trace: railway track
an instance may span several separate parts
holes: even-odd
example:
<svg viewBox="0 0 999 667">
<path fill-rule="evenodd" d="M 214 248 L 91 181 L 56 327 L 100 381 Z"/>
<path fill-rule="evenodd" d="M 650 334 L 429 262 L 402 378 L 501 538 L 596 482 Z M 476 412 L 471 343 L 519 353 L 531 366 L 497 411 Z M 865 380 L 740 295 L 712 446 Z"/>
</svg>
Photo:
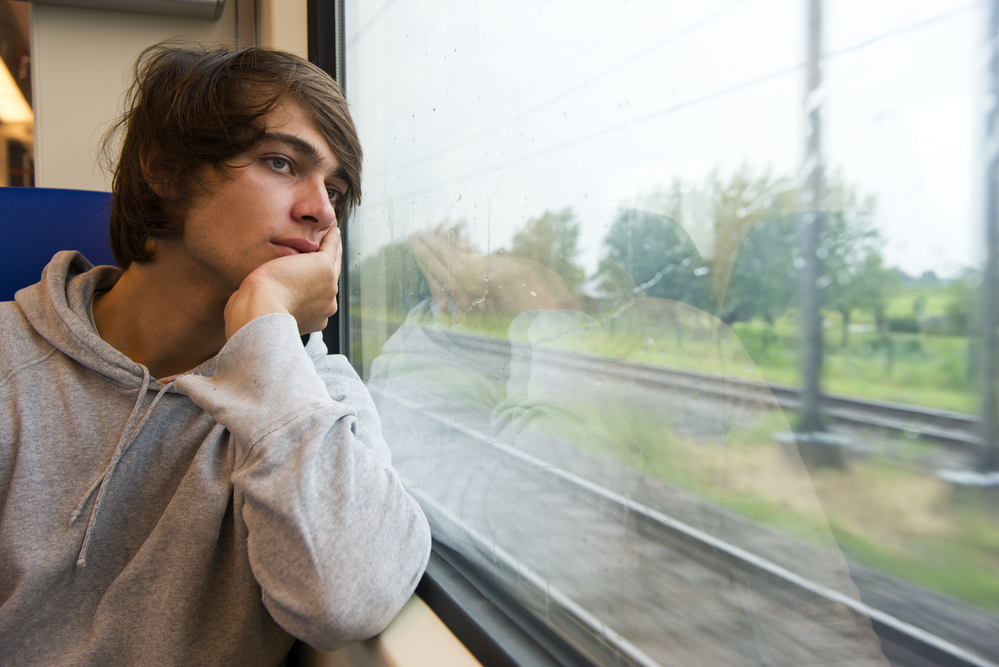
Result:
<svg viewBox="0 0 999 667">
<path fill-rule="evenodd" d="M 704 588 L 723 586 L 731 564 L 745 577 L 757 581 L 756 593 L 774 591 L 775 608 L 807 609 L 812 608 L 839 609 L 846 614 L 869 618 L 893 667 L 921 667 L 952 665 L 963 667 L 999 667 L 967 644 L 990 642 L 989 637 L 977 637 L 965 643 L 951 632 L 948 638 L 904 620 L 904 613 L 909 604 L 903 599 L 895 609 L 877 609 L 825 582 L 817 581 L 726 538 L 698 528 L 692 524 L 597 483 L 591 479 L 497 439 L 451 416 L 434 413 L 401 396 L 383 393 L 378 397 L 407 413 L 406 423 L 415 418 L 435 422 L 451 442 L 463 440 L 456 453 L 473 446 L 488 456 L 499 456 L 511 462 L 497 464 L 504 471 L 516 466 L 518 477 L 532 477 L 540 489 L 558 488 L 569 506 L 612 506 L 606 514 L 635 516 L 633 529 L 643 544 L 649 543 L 680 552 L 682 559 L 721 570 L 721 583 L 699 584 L 695 596 L 706 595 Z M 555 581 L 538 571 L 528 557 L 507 550 L 491 531 L 490 521 L 467 521 L 424 491 L 413 489 L 433 519 L 450 524 L 445 531 L 457 535 L 483 554 L 490 554 L 491 564 L 513 585 L 562 633 L 577 644 L 583 642 L 601 663 L 647 667 L 671 664 L 669 650 L 659 654 L 635 638 L 636 632 L 627 619 L 602 616 L 592 610 L 620 608 L 620 601 L 606 599 L 618 595 L 617 590 L 608 590 L 583 604 L 576 597 L 590 595 L 589 587 L 573 590 L 572 585 Z M 639 583 L 651 595 L 664 571 Z M 771 664 L 766 655 L 757 655 L 752 664 Z M 590 523 L 585 530 L 598 535 L 605 529 Z M 660 560 L 677 562 L 672 552 L 660 555 Z M 788 544 L 773 544 L 774 551 L 784 551 Z M 781 617 L 764 615 L 764 624 Z"/>
<path fill-rule="evenodd" d="M 761 382 L 738 377 L 682 368 L 651 364 L 631 360 L 552 348 L 534 351 L 534 358 L 550 366 L 567 371 L 610 374 L 620 381 L 638 382 L 648 386 L 667 388 L 725 400 L 772 407 L 774 397 L 781 409 L 796 410 L 801 409 L 801 391 L 793 386 Z M 920 439 L 967 451 L 981 448 L 981 421 L 978 416 L 893 402 L 860 399 L 841 395 L 823 394 L 821 401 L 821 412 L 832 422 L 853 427 L 877 429 L 915 439 Z M 467 349 L 478 350 L 487 355 L 510 354 L 510 345 L 506 341 L 451 332 L 451 336 Z"/>
</svg>

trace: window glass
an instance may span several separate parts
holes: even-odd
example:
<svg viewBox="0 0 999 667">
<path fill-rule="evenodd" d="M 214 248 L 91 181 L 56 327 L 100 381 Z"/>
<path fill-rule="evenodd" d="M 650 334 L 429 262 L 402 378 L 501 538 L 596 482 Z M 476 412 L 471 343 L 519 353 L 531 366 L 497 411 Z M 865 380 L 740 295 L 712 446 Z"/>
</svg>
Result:
<svg viewBox="0 0 999 667">
<path fill-rule="evenodd" d="M 33 149 L 33 126 L 34 118 L 32 109 L 29 28 L 30 4 L 25 2 L 12 2 L 0 0 L 0 186 L 34 186 Z"/>
<path fill-rule="evenodd" d="M 346 4 L 345 85 L 365 151 L 364 203 L 349 223 L 348 353 L 378 402 L 395 463 L 428 514 L 437 539 L 465 554 L 546 623 L 601 664 L 681 665 L 849 664 L 999 663 L 999 474 L 994 431 L 982 427 L 996 343 L 980 300 L 994 278 L 983 251 L 989 219 L 985 129 L 990 106 L 988 2 L 766 0 L 571 2 L 393 2 L 356 0 Z"/>
</svg>

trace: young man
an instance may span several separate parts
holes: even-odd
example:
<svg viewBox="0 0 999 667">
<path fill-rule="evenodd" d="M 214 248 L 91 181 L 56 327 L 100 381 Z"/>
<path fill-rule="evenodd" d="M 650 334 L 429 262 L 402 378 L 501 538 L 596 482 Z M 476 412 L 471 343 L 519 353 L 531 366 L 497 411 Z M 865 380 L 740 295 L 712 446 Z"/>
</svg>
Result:
<svg viewBox="0 0 999 667">
<path fill-rule="evenodd" d="M 359 200 L 360 147 L 340 89 L 324 72 L 295 56 L 275 51 L 160 45 L 143 53 L 118 131 L 124 135 L 114 179 L 111 230 L 113 251 L 121 268 L 91 266 L 79 253 L 59 252 L 37 283 L 0 308 L 0 664 L 63 665 L 276 665 L 297 637 L 325 651 L 381 631 L 411 594 L 428 560 L 430 537 L 425 518 L 394 472 L 369 393 L 343 357 L 328 356 L 318 333 L 303 347 L 299 335 L 321 330 L 335 310 L 342 251 L 337 224 Z"/>
</svg>

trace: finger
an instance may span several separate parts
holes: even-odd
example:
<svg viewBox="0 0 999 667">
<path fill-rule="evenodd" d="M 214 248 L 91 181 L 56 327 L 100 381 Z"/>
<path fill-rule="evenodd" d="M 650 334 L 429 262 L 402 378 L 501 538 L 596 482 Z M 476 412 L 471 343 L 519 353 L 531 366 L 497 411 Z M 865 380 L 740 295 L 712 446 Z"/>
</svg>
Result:
<svg viewBox="0 0 999 667">
<path fill-rule="evenodd" d="M 327 232 L 320 243 L 319 252 L 325 252 L 334 255 L 342 251 L 341 246 L 341 239 L 339 227 L 333 226 Z"/>
<path fill-rule="evenodd" d="M 428 265 L 428 261 L 430 261 L 432 257 L 422 240 L 412 235 L 409 240 L 411 250 L 419 268 L 425 275 L 434 274 Z"/>
<path fill-rule="evenodd" d="M 482 256 L 464 251 L 455 243 L 454 239 L 447 236 L 438 234 L 431 238 L 427 249 L 436 259 L 443 271 L 453 276 L 458 276 L 460 280 L 464 280 L 472 271 L 475 264 L 481 262 Z"/>
<path fill-rule="evenodd" d="M 486 257 L 461 252 L 451 251 L 449 258 L 449 263 L 450 273 L 458 279 L 464 281 L 474 281 L 482 278 L 481 273 L 486 261 Z"/>
<path fill-rule="evenodd" d="M 444 293 L 443 285 L 432 275 L 424 275 L 431 293 L 436 299 L 439 294 Z"/>
<path fill-rule="evenodd" d="M 341 273 L 342 265 L 343 246 L 342 243 L 337 243 L 334 265 L 334 270 L 338 282 Z M 338 295 L 338 285 L 334 284 L 334 293 Z M 336 302 L 334 299 L 334 310 L 337 306 Z M 339 238 L 339 231 L 338 236 Z"/>
<path fill-rule="evenodd" d="M 449 296 L 443 285 L 430 274 L 424 274 L 432 297 L 442 318 L 448 309 Z"/>
<path fill-rule="evenodd" d="M 319 252 L 324 254 L 327 259 L 331 261 L 334 274 L 334 284 L 332 285 L 333 295 L 333 313 L 337 307 L 335 298 L 338 292 L 338 282 L 342 267 L 343 244 L 341 243 L 340 228 L 333 226 L 326 234 L 323 238 L 320 244 Z"/>
<path fill-rule="evenodd" d="M 426 239 L 427 249 L 440 259 L 446 259 L 451 252 L 458 249 L 452 246 L 447 234 L 436 233 Z"/>
<path fill-rule="evenodd" d="M 424 244 L 421 239 L 411 240 L 414 255 L 421 270 L 428 279 L 433 278 L 437 283 L 442 284 L 448 279 L 448 270 L 446 265 L 442 262 L 440 257 Z"/>
<path fill-rule="evenodd" d="M 428 256 L 429 252 L 424 235 L 412 234 L 408 238 L 409 244 L 414 256 L 419 263 L 424 258 Z"/>
</svg>

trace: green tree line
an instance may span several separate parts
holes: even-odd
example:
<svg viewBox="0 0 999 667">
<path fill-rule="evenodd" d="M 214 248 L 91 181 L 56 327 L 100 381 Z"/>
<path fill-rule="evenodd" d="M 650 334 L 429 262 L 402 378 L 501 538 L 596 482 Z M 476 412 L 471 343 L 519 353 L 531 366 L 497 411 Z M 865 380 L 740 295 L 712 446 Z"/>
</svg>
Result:
<svg viewBox="0 0 999 667">
<path fill-rule="evenodd" d="M 588 276 L 579 261 L 580 220 L 571 208 L 545 212 L 529 220 L 515 233 L 510 249 L 498 252 L 540 263 L 556 272 L 588 311 L 608 310 L 637 295 L 680 301 L 715 315 L 728 324 L 757 319 L 772 325 L 796 305 L 801 266 L 799 230 L 803 207 L 795 182 L 744 168 L 724 181 L 716 172 L 699 184 L 674 183 L 641 198 L 636 205 L 619 209 L 603 240 L 603 256 L 594 275 Z M 913 317 L 888 317 L 887 306 L 903 285 L 900 271 L 886 266 L 882 252 L 883 241 L 876 225 L 876 201 L 871 197 L 862 198 L 841 177 L 833 175 L 825 185 L 825 224 L 819 252 L 824 268 L 820 282 L 825 312 L 839 314 L 839 344 L 849 346 L 850 326 L 858 312 L 869 313 L 879 335 L 885 340 L 891 331 L 918 331 L 924 320 L 929 333 L 966 333 L 974 308 L 971 281 L 953 281 L 945 321 L 924 319 L 914 303 Z M 387 245 L 361 263 L 357 273 L 374 277 L 385 287 L 385 309 L 400 316 L 429 295 L 429 289 L 406 240 Z M 476 251 L 466 237 L 464 223 L 449 226 L 465 251 Z"/>
</svg>

